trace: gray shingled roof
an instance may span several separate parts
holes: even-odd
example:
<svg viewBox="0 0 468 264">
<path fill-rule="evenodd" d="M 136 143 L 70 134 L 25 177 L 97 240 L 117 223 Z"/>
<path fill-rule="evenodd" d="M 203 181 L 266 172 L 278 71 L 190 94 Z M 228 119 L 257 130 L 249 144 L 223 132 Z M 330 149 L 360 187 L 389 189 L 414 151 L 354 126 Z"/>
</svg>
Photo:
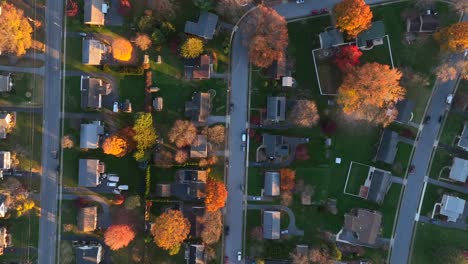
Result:
<svg viewBox="0 0 468 264">
<path fill-rule="evenodd" d="M 264 186 L 264 195 L 269 196 L 276 196 L 280 195 L 280 176 L 279 172 L 273 171 L 266 171 L 265 173 Z"/>
<path fill-rule="evenodd" d="M 104 14 L 102 11 L 102 7 L 105 2 L 103 1 L 105 0 L 85 0 L 84 3 L 84 22 L 85 24 L 94 25 L 104 25 Z"/>
<path fill-rule="evenodd" d="M 383 22 L 384 21 L 376 21 L 371 24 L 370 28 L 360 33 L 357 37 L 357 45 L 358 47 L 362 47 L 367 46 L 367 41 L 372 40 L 374 40 L 382 38 L 385 36 L 385 26 Z"/>
<path fill-rule="evenodd" d="M 94 121 L 93 123 L 87 124 L 81 124 L 80 137 L 80 148 L 89 149 L 97 149 L 99 146 L 99 137 L 104 134 L 104 128 L 100 123 L 99 121 Z"/>
<path fill-rule="evenodd" d="M 375 170 L 373 171 L 372 180 L 369 189 L 367 199 L 368 200 L 381 204 L 384 200 L 386 194 L 391 185 L 391 176 L 389 173 L 379 170 Z"/>
<path fill-rule="evenodd" d="M 206 122 L 207 119 L 211 111 L 211 97 L 209 93 L 197 92 L 193 94 L 193 96 L 192 100 L 185 103 L 185 114 L 186 116 L 191 118 L 192 121 L 201 122 Z"/>
<path fill-rule="evenodd" d="M 100 109 L 102 106 L 102 96 L 110 94 L 112 89 L 109 83 L 103 80 L 98 78 L 94 78 L 87 76 L 81 76 L 81 108 L 86 109 L 88 108 L 93 109 Z"/>
<path fill-rule="evenodd" d="M 200 14 L 199 19 L 197 23 L 189 21 L 186 22 L 185 27 L 185 33 L 186 33 L 198 36 L 208 40 L 213 38 L 218 20 L 218 16 L 215 14 L 207 12 L 202 11 Z"/>
<path fill-rule="evenodd" d="M 0 151 L 0 169 L 10 169 L 11 167 L 11 153 L 8 151 Z"/>
<path fill-rule="evenodd" d="M 379 147 L 377 151 L 377 154 L 375 159 L 379 161 L 382 161 L 388 164 L 393 164 L 394 161 L 397 153 L 397 147 L 399 134 L 395 132 L 388 129 L 384 129 L 381 139 Z"/>
<path fill-rule="evenodd" d="M 432 14 L 425 14 L 423 15 L 407 19 L 407 32 L 435 32 L 439 26 L 440 25 L 439 20 L 437 16 Z"/>
<path fill-rule="evenodd" d="M 397 101 L 396 107 L 398 111 L 398 117 L 397 115 L 396 121 L 401 123 L 406 124 L 410 122 L 412 118 L 412 112 L 415 106 L 415 102 L 411 100 L 407 99 L 405 99 L 398 102 Z"/>
<path fill-rule="evenodd" d="M 269 120 L 278 122 L 279 121 L 284 121 L 285 119 L 286 98 L 284 97 L 274 97 L 272 96 L 267 98 L 267 119 Z"/>
<path fill-rule="evenodd" d="M 99 183 L 99 178 L 100 174 L 98 170 L 99 164 L 99 160 L 95 159 L 80 159 L 79 162 L 79 181 L 78 185 L 80 186 L 87 187 L 96 187 Z"/>
<path fill-rule="evenodd" d="M 199 245 L 191 244 L 189 247 L 189 257 L 187 261 L 188 264 L 204 264 L 205 262 L 205 249 L 203 245 Z"/>
<path fill-rule="evenodd" d="M 281 213 L 278 211 L 264 211 L 263 214 L 263 235 L 265 239 L 279 239 L 280 237 L 280 221 Z"/>
<path fill-rule="evenodd" d="M 449 178 L 460 182 L 466 182 L 468 177 L 468 160 L 463 159 L 455 157 L 453 160 L 453 163 L 450 171 Z"/>
<path fill-rule="evenodd" d="M 327 30 L 319 34 L 319 38 L 322 50 L 323 49 L 325 49 L 337 46 L 344 43 L 343 35 L 341 31 L 338 29 L 330 29 L 332 30 Z"/>
</svg>

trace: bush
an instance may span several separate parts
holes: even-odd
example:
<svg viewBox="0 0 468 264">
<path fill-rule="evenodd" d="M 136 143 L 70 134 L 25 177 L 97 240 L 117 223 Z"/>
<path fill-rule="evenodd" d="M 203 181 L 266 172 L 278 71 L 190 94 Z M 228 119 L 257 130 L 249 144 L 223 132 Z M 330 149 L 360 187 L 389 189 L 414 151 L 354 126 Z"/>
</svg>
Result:
<svg viewBox="0 0 468 264">
<path fill-rule="evenodd" d="M 133 66 L 135 67 L 129 66 L 119 66 L 116 71 L 123 74 L 130 75 L 143 75 L 144 71 L 144 70 L 142 66 Z"/>
<path fill-rule="evenodd" d="M 150 192 L 151 184 L 151 168 L 149 165 L 146 169 L 146 181 L 145 192 L 145 196 L 148 196 Z"/>
</svg>

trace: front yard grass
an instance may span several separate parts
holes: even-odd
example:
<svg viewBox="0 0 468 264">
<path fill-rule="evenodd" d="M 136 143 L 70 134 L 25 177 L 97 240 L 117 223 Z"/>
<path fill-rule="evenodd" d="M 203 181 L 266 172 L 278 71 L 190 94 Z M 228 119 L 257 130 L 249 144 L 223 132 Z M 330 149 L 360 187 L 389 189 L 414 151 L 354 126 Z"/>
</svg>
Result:
<svg viewBox="0 0 468 264">
<path fill-rule="evenodd" d="M 449 172 L 450 172 L 450 168 L 452 164 L 453 156 L 448 152 L 444 149 L 438 147 L 434 153 L 432 164 L 431 166 L 429 175 L 431 178 L 438 179 L 439 177 L 448 178 Z"/>
<path fill-rule="evenodd" d="M 452 146 L 453 146 L 455 142 L 455 138 L 460 135 L 463 129 L 464 122 L 464 118 L 462 116 L 455 114 L 449 112 L 441 134 L 439 142 L 442 143 Z"/>
<path fill-rule="evenodd" d="M 368 176 L 369 171 L 370 167 L 368 165 L 352 162 L 350 166 L 350 168 L 346 187 L 345 192 L 356 195 L 359 195 L 360 189 L 360 188 L 365 182 Z"/>
<path fill-rule="evenodd" d="M 24 73 L 12 73 L 13 85 L 11 92 L 3 93 L 0 98 L 0 105 L 4 106 L 21 105 L 35 105 L 42 104 L 43 98 L 43 78 L 39 75 Z"/>
</svg>

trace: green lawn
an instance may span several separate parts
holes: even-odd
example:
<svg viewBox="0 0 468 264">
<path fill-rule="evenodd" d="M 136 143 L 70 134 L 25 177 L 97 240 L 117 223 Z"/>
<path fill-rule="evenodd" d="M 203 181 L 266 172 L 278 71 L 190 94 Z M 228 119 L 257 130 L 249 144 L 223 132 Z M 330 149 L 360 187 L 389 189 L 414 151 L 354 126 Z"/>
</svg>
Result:
<svg viewBox="0 0 468 264">
<path fill-rule="evenodd" d="M 65 84 L 65 94 L 66 92 L 65 100 L 64 105 L 65 103 L 65 111 L 68 112 L 80 112 L 81 110 L 81 93 L 80 89 L 81 81 L 81 77 L 75 77 L 77 76 L 73 77 L 66 77 Z"/>
<path fill-rule="evenodd" d="M 392 65 L 391 60 L 388 41 L 387 42 L 388 38 L 387 37 L 383 39 L 385 44 L 381 45 L 375 46 L 370 50 L 366 50 L 362 51 L 363 53 L 362 58 L 361 56 L 360 61 L 362 64 L 370 62 L 377 62 L 381 64 Z M 392 43 L 390 43 L 391 47 Z"/>
<path fill-rule="evenodd" d="M 12 91 L 7 93 L 3 93 L 0 97 L 0 105 L 4 106 L 34 104 L 32 105 L 42 104 L 43 98 L 43 78 L 38 75 L 23 73 L 16 73 L 12 74 L 13 84 Z"/>
<path fill-rule="evenodd" d="M 73 225 L 76 231 L 77 225 L 78 208 L 77 208 L 74 200 L 62 200 L 61 203 L 62 203 L 61 208 L 62 209 L 61 214 L 61 224 L 60 231 L 64 233 L 68 233 L 63 229 L 64 225 Z"/>
<path fill-rule="evenodd" d="M 442 143 L 449 145 L 454 145 L 455 141 L 455 138 L 460 135 L 463 129 L 464 122 L 464 118 L 461 116 L 455 114 L 449 113 L 445 123 L 443 129 L 442 133 L 441 133 L 439 142 Z"/>
<path fill-rule="evenodd" d="M 365 182 L 368 176 L 369 171 L 370 167 L 369 166 L 357 163 L 352 163 L 350 170 L 350 171 L 346 188 L 345 192 L 352 194 L 359 195 L 360 189 L 360 188 Z"/>
<path fill-rule="evenodd" d="M 452 164 L 453 157 L 446 150 L 439 148 L 437 148 L 433 155 L 434 155 L 429 175 L 432 178 L 437 179 L 440 177 L 439 176 L 447 178 L 449 174 L 450 169 L 445 167 L 450 167 Z"/>
<path fill-rule="evenodd" d="M 443 194 L 452 194 L 465 200 L 468 200 L 468 195 L 460 193 L 458 193 L 449 189 L 444 188 L 434 185 L 428 184 L 425 191 L 423 204 L 421 208 L 421 215 L 424 215 L 429 217 L 431 216 L 434 204 L 440 202 L 442 198 Z"/>
</svg>

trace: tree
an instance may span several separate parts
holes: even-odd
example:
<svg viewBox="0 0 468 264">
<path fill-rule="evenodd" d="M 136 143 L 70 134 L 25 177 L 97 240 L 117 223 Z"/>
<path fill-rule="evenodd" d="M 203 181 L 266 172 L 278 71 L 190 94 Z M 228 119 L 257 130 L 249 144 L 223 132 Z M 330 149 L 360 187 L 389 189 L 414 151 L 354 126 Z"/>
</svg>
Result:
<svg viewBox="0 0 468 264">
<path fill-rule="evenodd" d="M 306 160 L 310 159 L 310 157 L 308 153 L 308 149 L 306 144 L 301 144 L 296 147 L 295 155 L 295 159 L 298 160 Z"/>
<path fill-rule="evenodd" d="M 338 104 L 341 105 L 344 114 L 356 120 L 364 120 L 376 124 L 381 124 L 386 127 L 389 124 L 396 118 L 397 113 L 396 109 L 392 114 L 388 114 L 388 109 L 393 108 L 396 103 L 404 98 L 406 90 L 400 86 L 399 81 L 402 75 L 400 71 L 396 69 L 391 69 L 388 65 L 384 65 L 376 63 L 367 63 L 359 67 L 347 74 L 339 88 L 338 95 Z"/>
<path fill-rule="evenodd" d="M 102 147 L 104 153 L 110 155 L 112 155 L 117 157 L 121 157 L 125 156 L 128 152 L 128 145 L 124 138 L 121 137 L 117 135 L 113 135 L 108 137 L 104 140 Z"/>
<path fill-rule="evenodd" d="M 468 11 L 468 0 L 453 0 L 452 3 L 453 8 L 457 11 L 467 13 Z"/>
<path fill-rule="evenodd" d="M 209 212 L 214 212 L 221 208 L 225 206 L 225 202 L 228 194 L 226 187 L 223 182 L 209 178 L 207 181 L 206 188 L 206 196 L 205 201 L 206 211 Z"/>
<path fill-rule="evenodd" d="M 329 136 L 333 135 L 336 131 L 337 126 L 335 121 L 334 121 L 330 119 L 326 119 L 325 121 L 324 119 L 322 123 L 321 121 L 321 130 L 325 135 Z"/>
<path fill-rule="evenodd" d="M 134 195 L 127 198 L 124 203 L 124 207 L 129 210 L 132 210 L 136 208 L 141 206 L 141 200 L 139 196 L 138 195 Z"/>
<path fill-rule="evenodd" d="M 173 126 L 169 132 L 168 134 L 168 138 L 170 142 L 175 144 L 178 148 L 182 148 L 190 145 L 195 141 L 197 133 L 197 130 L 195 126 L 192 122 L 188 121 L 180 120 L 176 120 Z"/>
<path fill-rule="evenodd" d="M 132 127 L 125 127 L 121 129 L 115 134 L 122 138 L 127 142 L 127 146 L 128 152 L 129 152 L 133 151 L 136 147 L 136 143 L 134 139 L 135 133 L 135 132 Z"/>
<path fill-rule="evenodd" d="M 72 0 L 68 0 L 67 2 L 66 9 L 66 15 L 69 17 L 76 17 L 74 16 L 78 15 L 79 9 L 78 3 L 77 2 Z"/>
<path fill-rule="evenodd" d="M 177 210 L 169 210 L 156 218 L 153 226 L 151 230 L 151 233 L 157 246 L 163 248 L 161 249 L 169 250 L 180 245 L 187 237 L 190 231 L 190 222 L 182 215 L 181 211 Z"/>
<path fill-rule="evenodd" d="M 62 138 L 62 142 L 61 144 L 63 149 L 73 148 L 74 146 L 73 138 L 69 135 L 64 135 Z"/>
<path fill-rule="evenodd" d="M 139 18 L 137 25 L 137 26 L 141 32 L 146 33 L 151 33 L 157 23 L 156 19 L 152 16 L 148 15 L 143 15 L 143 16 Z"/>
<path fill-rule="evenodd" d="M 344 46 L 340 46 L 339 51 L 335 56 L 334 61 L 333 61 L 342 72 L 346 73 L 359 64 L 359 59 L 362 55 L 363 54 L 356 45 L 346 45 Z"/>
<path fill-rule="evenodd" d="M 295 177 L 296 173 L 294 170 L 286 168 L 282 168 L 279 172 L 280 172 L 280 189 L 283 191 L 290 191 L 294 189 L 295 185 Z"/>
<path fill-rule="evenodd" d="M 246 35 L 246 42 L 249 46 L 249 57 L 251 62 L 258 67 L 263 68 L 267 68 L 276 60 L 282 60 L 285 56 L 285 50 L 288 44 L 288 37 L 287 24 L 286 20 L 273 9 L 262 5 L 260 5 L 251 15 L 247 17 L 247 25 L 243 28 Z"/>
<path fill-rule="evenodd" d="M 311 127 L 315 125 L 319 120 L 319 116 L 317 108 L 315 102 L 310 100 L 297 100 L 294 105 L 290 113 L 289 118 L 293 124 L 303 127 Z"/>
<path fill-rule="evenodd" d="M 125 197 L 123 195 L 119 194 L 118 194 L 114 196 L 113 200 L 113 204 L 116 205 L 120 205 L 124 203 L 125 199 Z"/>
<path fill-rule="evenodd" d="M 107 246 L 112 250 L 117 250 L 126 247 L 135 237 L 135 232 L 130 226 L 122 224 L 123 225 L 112 225 L 105 231 L 104 236 L 104 241 Z"/>
<path fill-rule="evenodd" d="M 433 246 L 433 250 L 429 251 L 431 252 L 431 256 L 435 263 L 466 264 L 466 261 L 463 255 L 463 251 L 453 246 L 449 246 L 449 243 L 443 244 L 439 243 L 435 243 L 435 245 L 439 245 L 437 247 Z"/>
<path fill-rule="evenodd" d="M 292 252 L 294 253 L 290 253 L 289 255 L 292 261 L 292 264 L 309 264 L 309 260 L 307 255 L 302 253 L 296 252 Z"/>
<path fill-rule="evenodd" d="M 174 157 L 174 161 L 175 161 L 180 164 L 186 163 L 189 157 L 187 151 L 179 149 L 176 153 Z"/>
<path fill-rule="evenodd" d="M 148 0 L 147 4 L 149 8 L 150 8 L 155 12 L 155 16 L 156 16 L 161 20 L 162 18 L 166 19 L 170 18 L 174 16 L 178 7 L 173 0 Z"/>
<path fill-rule="evenodd" d="M 151 38 L 146 34 L 142 33 L 137 33 L 137 35 L 135 39 L 134 38 L 135 44 L 136 46 L 143 51 L 144 51 L 150 48 L 152 44 Z"/>
<path fill-rule="evenodd" d="M 199 162 L 198 166 L 200 167 L 204 167 L 216 164 L 218 160 L 219 159 L 215 156 L 211 156 L 206 159 L 200 159 Z"/>
<path fill-rule="evenodd" d="M 462 21 L 464 22 L 459 22 L 452 25 L 448 27 L 443 28 L 437 32 L 436 32 L 434 36 L 437 41 L 439 41 L 442 50 L 453 51 L 463 51 L 468 48 L 468 21 Z"/>
<path fill-rule="evenodd" d="M 451 80 L 455 80 L 460 73 L 460 79 L 468 80 L 468 61 L 459 61 L 455 64 L 445 63 L 436 68 L 435 73 L 438 79 L 439 79 L 443 82 L 445 82 Z"/>
<path fill-rule="evenodd" d="M 283 191 L 280 196 L 281 200 L 281 205 L 286 206 L 291 206 L 293 202 L 293 195 L 292 191 Z"/>
<path fill-rule="evenodd" d="M 309 256 L 309 260 L 310 260 L 312 264 L 329 264 L 333 263 L 330 258 L 328 251 L 324 248 L 314 248 L 310 250 L 309 250 L 308 254 Z"/>
<path fill-rule="evenodd" d="M 174 25 L 167 21 L 165 21 L 161 23 L 160 28 L 161 33 L 167 38 L 171 37 L 176 31 L 176 29 Z"/>
<path fill-rule="evenodd" d="M 20 56 L 26 53 L 26 50 L 30 48 L 32 44 L 32 28 L 24 14 L 23 10 L 15 8 L 12 4 L 9 4 L 5 2 L 1 3 L 2 12 L 0 19 L 0 31 L 3 37 L 0 40 L 0 50 L 4 53 L 8 52 Z"/>
<path fill-rule="evenodd" d="M 214 8 L 214 4 L 213 0 L 193 0 L 194 5 L 200 9 L 200 10 L 205 11 L 209 11 L 213 9 Z"/>
<path fill-rule="evenodd" d="M 131 44 L 127 39 L 121 38 L 116 38 L 112 43 L 112 55 L 115 60 L 124 61 L 128 61 L 130 60 L 132 56 L 133 48 Z"/>
<path fill-rule="evenodd" d="M 134 125 L 133 130 L 135 131 L 135 135 L 133 138 L 135 141 L 137 150 L 134 156 L 135 156 L 136 160 L 141 160 L 145 158 L 146 151 L 150 149 L 156 142 L 157 136 L 155 130 L 153 126 L 153 121 L 151 113 L 141 113 L 137 118 Z"/>
<path fill-rule="evenodd" d="M 219 241 L 220 237 L 221 237 L 223 225 L 222 222 L 222 215 L 220 210 L 218 210 L 214 212 L 206 212 L 202 220 L 203 228 L 201 233 L 201 237 L 204 243 L 209 245 L 214 244 Z"/>
<path fill-rule="evenodd" d="M 225 127 L 222 125 L 215 125 L 215 126 L 208 128 L 207 135 L 207 137 L 208 141 L 214 144 L 220 144 L 224 142 L 225 138 Z"/>
<path fill-rule="evenodd" d="M 180 52 L 181 56 L 185 58 L 195 58 L 199 56 L 203 51 L 203 44 L 202 40 L 194 37 L 189 37 L 184 43 L 181 47 L 181 51 Z"/>
<path fill-rule="evenodd" d="M 153 161 L 156 167 L 163 168 L 169 168 L 173 166 L 173 156 L 171 152 L 167 150 L 159 150 L 161 151 L 156 151 L 153 156 Z"/>
<path fill-rule="evenodd" d="M 253 1 L 249 0 L 220 0 L 217 2 L 216 9 L 216 13 L 223 17 L 228 21 L 235 24 L 245 11 L 245 6 Z"/>
<path fill-rule="evenodd" d="M 151 35 L 151 39 L 153 40 L 154 45 L 159 46 L 163 45 L 166 41 L 166 39 L 164 35 L 161 31 L 161 30 L 156 28 Z"/>
<path fill-rule="evenodd" d="M 345 32 L 350 38 L 354 38 L 361 32 L 369 28 L 371 24 L 371 22 L 373 15 L 371 11 L 370 6 L 365 3 L 364 0 L 343 0 L 334 7 L 333 12 L 335 16 L 336 20 L 336 25 L 340 30 Z"/>
<path fill-rule="evenodd" d="M 119 6 L 118 11 L 120 15 L 125 16 L 130 16 L 131 14 L 132 8 L 130 0 L 120 0 L 119 2 Z"/>
</svg>

